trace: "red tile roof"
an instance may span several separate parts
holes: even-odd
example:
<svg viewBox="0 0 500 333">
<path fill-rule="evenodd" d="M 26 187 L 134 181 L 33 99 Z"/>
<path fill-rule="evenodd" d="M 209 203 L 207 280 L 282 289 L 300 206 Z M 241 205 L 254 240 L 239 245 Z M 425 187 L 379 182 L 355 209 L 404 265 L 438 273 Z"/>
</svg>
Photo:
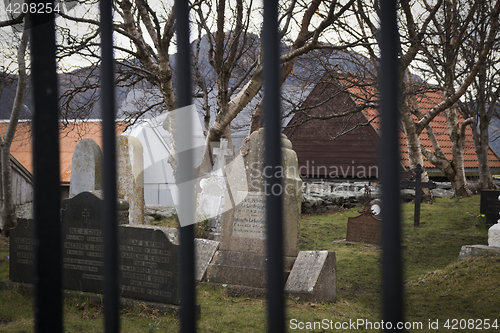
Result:
<svg viewBox="0 0 500 333">
<path fill-rule="evenodd" d="M 71 161 L 74 149 L 79 142 L 84 138 L 91 138 L 95 140 L 98 145 L 102 147 L 102 134 L 100 121 L 87 121 L 83 122 L 72 122 L 66 125 L 61 124 L 60 133 L 60 162 L 61 182 L 65 183 L 69 183 L 71 174 Z M 19 122 L 11 149 L 11 153 L 29 172 L 33 173 L 32 151 L 31 122 Z M 117 122 L 116 131 L 116 135 L 122 134 L 128 124 L 124 122 Z M 8 125 L 8 122 L 0 122 L 0 134 L 3 138 Z"/>
<path fill-rule="evenodd" d="M 430 123 L 437 140 L 442 150 L 449 160 L 453 157 L 446 116 L 444 112 L 440 112 Z M 443 95 L 437 91 L 427 91 L 417 96 L 417 102 L 422 113 L 425 114 L 443 100 Z M 471 131 L 470 126 L 466 130 L 465 146 L 464 149 L 464 168 L 478 168 L 478 162 Z M 409 169 L 409 162 L 406 135 L 403 130 L 400 133 L 400 145 L 401 163 L 405 168 Z M 378 110 L 374 108 L 368 108 L 363 111 L 369 120 L 377 117 L 372 123 L 375 130 L 379 133 L 381 125 Z M 489 166 L 492 168 L 500 168 L 500 159 L 490 147 L 488 154 L 489 158 Z M 434 151 L 427 132 L 424 130 L 420 135 L 420 141 L 422 145 L 431 151 Z M 426 168 L 435 168 L 435 166 L 424 157 L 424 164 Z M 359 95 L 359 89 L 353 88 L 348 89 L 355 95 Z M 459 122 L 461 123 L 465 120 L 459 115 Z M 417 121 L 417 119 L 414 115 L 414 120 Z"/>
</svg>

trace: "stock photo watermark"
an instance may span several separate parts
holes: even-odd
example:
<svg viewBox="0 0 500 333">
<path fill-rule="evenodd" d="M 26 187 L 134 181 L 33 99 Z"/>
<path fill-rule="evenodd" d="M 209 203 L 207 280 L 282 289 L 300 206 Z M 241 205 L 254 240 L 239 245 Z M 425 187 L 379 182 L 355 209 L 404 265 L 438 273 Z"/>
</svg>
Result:
<svg viewBox="0 0 500 333">
<path fill-rule="evenodd" d="M 320 321 L 301 321 L 297 319 L 290 319 L 289 324 L 289 329 L 294 331 L 307 330 L 329 330 L 333 331 L 350 330 L 390 330 L 394 329 L 403 330 L 462 330 L 468 329 L 481 330 L 498 330 L 499 326 L 499 320 L 487 318 L 481 319 L 447 319 L 443 320 L 435 319 L 429 319 L 426 321 L 412 321 L 392 323 L 393 322 L 386 322 L 382 320 L 378 321 L 374 321 L 359 318 L 361 319 L 351 319 L 343 321 L 336 321 L 328 319 L 323 319 Z"/>
</svg>

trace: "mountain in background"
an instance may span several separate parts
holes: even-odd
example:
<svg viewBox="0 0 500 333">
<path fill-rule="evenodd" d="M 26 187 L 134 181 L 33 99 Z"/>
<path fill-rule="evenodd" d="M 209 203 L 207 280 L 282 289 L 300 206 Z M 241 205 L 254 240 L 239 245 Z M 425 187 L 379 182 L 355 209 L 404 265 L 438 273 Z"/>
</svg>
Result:
<svg viewBox="0 0 500 333">
<path fill-rule="evenodd" d="M 282 88 L 284 99 L 284 108 L 300 105 L 327 70 L 340 70 L 350 72 L 374 72 L 374 67 L 367 58 L 357 53 L 344 51 L 334 51 L 323 49 L 312 51 L 298 58 L 293 72 L 287 79 Z M 97 65 L 78 69 L 68 73 L 59 74 L 60 109 L 64 110 L 61 118 L 69 120 L 76 119 L 101 119 L 101 114 L 99 82 L 99 68 Z M 162 96 L 158 89 L 145 80 L 139 82 L 133 77 L 122 75 L 122 80 L 116 89 L 116 96 L 117 118 L 126 119 L 131 119 L 133 114 L 139 111 L 147 110 L 151 104 L 159 104 L 149 112 L 144 117 L 152 117 L 166 111 L 161 102 Z M 199 66 L 203 79 L 212 90 L 209 94 L 209 102 L 213 118 L 217 109 L 217 93 L 216 86 L 217 78 L 214 70 L 210 64 L 208 56 L 210 46 L 209 39 L 206 34 L 200 41 L 200 49 Z M 258 56 L 260 45 L 259 36 L 247 33 L 245 43 L 245 51 L 241 56 L 240 62 L 235 67 L 229 85 L 235 85 L 239 79 Z M 0 97 L 0 119 L 9 119 L 15 94 L 16 84 L 15 76 L 10 75 L 9 82 L 4 88 Z M 235 127 L 244 127 L 255 106 L 258 101 L 253 101 L 245 109 L 241 118 L 235 120 Z M 21 119 L 27 119 L 31 117 L 30 106 L 29 81 Z M 127 63 L 118 63 L 116 67 L 117 75 L 127 68 Z M 174 53 L 170 58 L 175 81 L 176 57 Z M 289 46 L 282 43 L 282 53 L 288 52 Z M 138 60 L 131 60 L 130 64 L 135 66 L 139 65 Z M 193 53 L 196 48 L 196 40 L 192 45 Z M 195 99 L 195 103 L 201 106 L 201 101 Z M 87 89 L 79 89 L 82 85 L 87 85 Z M 194 92 L 197 88 L 193 79 Z M 261 99 L 261 95 L 256 98 Z"/>
</svg>

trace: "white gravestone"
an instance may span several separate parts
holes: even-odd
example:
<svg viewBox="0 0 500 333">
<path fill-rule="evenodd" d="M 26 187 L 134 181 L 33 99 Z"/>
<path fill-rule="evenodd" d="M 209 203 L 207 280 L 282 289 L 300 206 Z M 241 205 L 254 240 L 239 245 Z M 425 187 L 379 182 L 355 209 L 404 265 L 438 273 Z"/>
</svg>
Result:
<svg viewBox="0 0 500 333">
<path fill-rule="evenodd" d="M 491 227 L 489 228 L 488 235 L 488 245 L 491 247 L 500 247 L 500 222 L 498 222 Z"/>
<path fill-rule="evenodd" d="M 144 197 L 143 148 L 141 142 L 135 137 L 125 135 L 117 136 L 117 166 L 118 180 L 117 185 L 118 196 L 128 201 L 130 206 L 129 211 L 129 222 L 132 224 L 144 224 L 144 218 L 145 202 Z"/>
<path fill-rule="evenodd" d="M 200 181 L 201 192 L 199 197 L 196 215 L 196 221 L 200 222 L 208 219 L 210 232 L 211 232 L 214 239 L 219 239 L 221 231 L 221 215 L 224 209 L 224 202 L 227 190 L 227 184 L 225 171 L 226 163 L 226 156 L 231 156 L 233 151 L 227 148 L 228 141 L 221 138 L 220 147 L 213 149 L 213 155 L 218 157 L 216 169 L 211 174 L 208 178 L 205 178 Z"/>
<path fill-rule="evenodd" d="M 69 197 L 73 197 L 82 192 L 88 192 L 102 189 L 102 152 L 98 144 L 92 139 L 82 139 L 77 145 L 73 153 L 71 164 L 71 175 Z"/>
<path fill-rule="evenodd" d="M 216 173 L 217 176 L 225 177 L 225 168 L 226 164 L 225 157 L 228 156 L 232 156 L 232 150 L 227 148 L 228 141 L 224 139 L 221 139 L 219 148 L 214 148 L 213 151 L 213 155 L 217 156 L 218 157 L 218 161 Z"/>
</svg>

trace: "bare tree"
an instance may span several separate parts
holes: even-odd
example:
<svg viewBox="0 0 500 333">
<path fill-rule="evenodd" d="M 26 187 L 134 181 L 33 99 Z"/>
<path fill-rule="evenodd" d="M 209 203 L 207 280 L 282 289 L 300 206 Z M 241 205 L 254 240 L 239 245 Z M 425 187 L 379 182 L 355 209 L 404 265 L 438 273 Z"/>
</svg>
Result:
<svg viewBox="0 0 500 333">
<path fill-rule="evenodd" d="M 432 28 L 425 41 L 425 45 L 422 49 L 426 66 L 431 69 L 427 72 L 437 81 L 440 88 L 443 92 L 443 101 L 424 114 L 421 110 L 416 110 L 415 114 L 419 120 L 415 123 L 417 135 L 425 129 L 431 140 L 433 151 L 421 146 L 422 152 L 429 161 L 442 170 L 452 184 L 456 196 L 469 196 L 470 192 L 466 185 L 463 158 L 466 126 L 473 124 L 473 118 L 468 118 L 460 124 L 456 104 L 466 91 L 477 75 L 484 63 L 494 44 L 498 27 L 498 17 L 500 10 L 500 1 L 496 2 L 488 17 L 487 25 L 488 33 L 480 51 L 468 71 L 461 72 L 458 67 L 461 45 L 470 37 L 467 33 L 470 29 L 475 14 L 478 10 L 480 1 L 459 3 L 455 0 L 445 0 L 439 14 L 432 21 Z M 438 143 L 430 126 L 430 121 L 438 114 L 444 110 L 448 125 L 450 141 L 452 146 L 452 155 L 451 160 L 445 155 Z M 427 9 L 431 10 L 431 6 L 425 1 Z"/>
<path fill-rule="evenodd" d="M 220 0 L 215 2 L 209 1 L 195 1 L 191 3 L 193 26 L 197 27 L 198 38 L 194 45 L 195 64 L 194 71 L 196 87 L 195 96 L 203 99 L 207 147 L 225 137 L 230 140 L 230 125 L 238 114 L 259 94 L 262 86 L 262 51 L 259 40 L 261 32 L 261 8 L 251 1 L 228 1 Z M 146 81 L 159 92 L 162 98 L 163 110 L 175 110 L 176 98 L 172 83 L 177 72 L 170 56 L 174 43 L 175 18 L 173 9 L 165 4 L 154 4 L 144 0 L 119 0 L 114 3 L 116 16 L 114 30 L 120 42 L 115 45 L 118 66 L 117 75 L 118 86 L 131 88 L 139 82 Z M 354 0 L 339 1 L 335 0 L 327 1 L 315 0 L 308 4 L 291 0 L 281 4 L 280 24 L 282 41 L 292 40 L 292 47 L 284 48 L 281 58 L 283 65 L 283 79 L 291 73 L 297 57 L 317 48 L 332 47 L 332 43 L 323 44 L 322 38 L 334 28 L 335 24 L 353 4 Z M 60 59 L 77 55 L 96 65 L 98 64 L 97 19 L 88 14 L 82 17 L 61 13 L 65 19 L 83 26 L 81 36 L 74 36 L 69 29 L 59 29 L 63 42 L 59 53 Z M 213 163 L 210 149 L 206 149 L 200 172 L 211 170 Z M 209 118 L 211 111 L 207 96 L 216 92 L 215 120 Z M 290 37 L 297 25 L 300 31 L 296 37 Z M 208 59 L 209 69 L 201 59 Z M 175 155 L 171 161 L 175 169 Z M 341 43 L 337 47 L 350 47 Z M 215 81 L 208 81 L 213 77 Z"/>
<path fill-rule="evenodd" d="M 401 0 L 399 4 L 400 36 L 401 40 L 400 51 L 400 62 L 399 71 L 401 96 L 400 105 L 402 128 L 406 134 L 410 168 L 414 169 L 417 164 L 424 165 L 419 136 L 411 111 L 415 101 L 411 101 L 415 93 L 408 80 L 412 80 L 410 69 L 421 48 L 423 41 L 427 34 L 427 30 L 443 1 L 438 0 L 428 11 L 419 11 L 415 9 L 416 4 L 406 0 Z M 377 86 L 377 78 L 380 71 L 379 65 L 379 47 L 380 25 L 378 19 L 379 1 L 365 1 L 357 0 L 354 13 L 356 24 L 344 24 L 343 28 L 346 33 L 354 37 L 364 40 L 363 46 L 365 50 L 365 54 L 369 61 L 372 78 L 360 81 L 362 89 L 358 89 L 366 93 L 370 90 L 362 87 L 371 83 L 373 91 Z M 371 104 L 378 105 L 378 93 L 372 93 Z M 432 195 L 428 189 L 424 189 L 424 197 L 429 200 Z M 427 171 L 422 172 L 422 180 L 428 181 Z M 375 119 L 369 119 L 364 125 L 368 125 Z M 351 131 L 354 127 L 345 128 L 345 132 Z M 352 97 L 359 100 L 356 96 Z"/>
<path fill-rule="evenodd" d="M 459 109 L 462 116 L 466 119 L 472 118 L 474 120 L 471 125 L 471 129 L 479 165 L 479 180 L 480 184 L 483 189 L 492 189 L 496 188 L 491 175 L 488 158 L 490 137 L 489 132 L 489 128 L 491 121 L 497 110 L 497 104 L 500 93 L 500 78 L 499 74 L 500 66 L 500 58 L 496 52 L 490 52 L 486 60 L 471 85 L 471 89 L 468 90 L 464 96 L 464 100 L 459 102 Z M 488 17 L 492 8 L 490 2 L 486 1 L 479 1 L 477 14 L 473 16 L 473 23 L 469 33 L 471 37 L 466 40 L 462 45 L 460 52 L 462 61 L 458 64 L 463 68 L 463 71 L 470 71 L 474 64 L 478 51 L 485 42 L 487 37 L 488 30 Z M 498 49 L 500 45 L 498 39 L 495 42 L 494 49 Z"/>
<path fill-rule="evenodd" d="M 432 3 L 423 0 L 423 10 L 416 11 L 409 1 L 401 1 L 401 43 L 400 84 L 402 95 L 400 106 L 402 123 L 407 139 L 410 167 L 414 168 L 417 163 L 424 166 L 422 154 L 432 163 L 442 170 L 452 183 L 457 196 L 468 196 L 463 167 L 463 148 L 466 126 L 470 124 L 471 119 L 459 124 L 455 105 L 474 79 L 490 51 L 498 28 L 498 11 L 500 7 L 497 1 L 490 14 L 487 25 L 489 32 L 469 71 L 459 73 L 456 66 L 459 47 L 469 35 L 465 33 L 470 29 L 472 17 L 477 12 L 478 2 L 465 2 L 461 4 L 454 0 L 437 0 Z M 415 98 L 417 93 L 422 93 L 423 84 L 414 81 L 410 70 L 417 71 L 426 82 L 432 79 L 438 83 L 443 94 L 443 100 L 429 110 L 420 110 Z M 445 112 L 448 122 L 450 139 L 452 143 L 453 158 L 450 162 L 440 148 L 429 123 L 441 112 Z M 377 24 L 368 13 L 378 12 L 377 1 L 373 8 L 364 9 L 360 0 L 358 12 L 362 32 L 369 30 L 372 36 L 378 36 Z M 423 130 L 430 136 L 434 151 L 429 150 L 421 144 L 419 137 Z M 368 47 L 368 53 L 376 59 L 377 51 Z M 423 173 L 423 179 L 427 179 L 427 173 Z"/>
</svg>

